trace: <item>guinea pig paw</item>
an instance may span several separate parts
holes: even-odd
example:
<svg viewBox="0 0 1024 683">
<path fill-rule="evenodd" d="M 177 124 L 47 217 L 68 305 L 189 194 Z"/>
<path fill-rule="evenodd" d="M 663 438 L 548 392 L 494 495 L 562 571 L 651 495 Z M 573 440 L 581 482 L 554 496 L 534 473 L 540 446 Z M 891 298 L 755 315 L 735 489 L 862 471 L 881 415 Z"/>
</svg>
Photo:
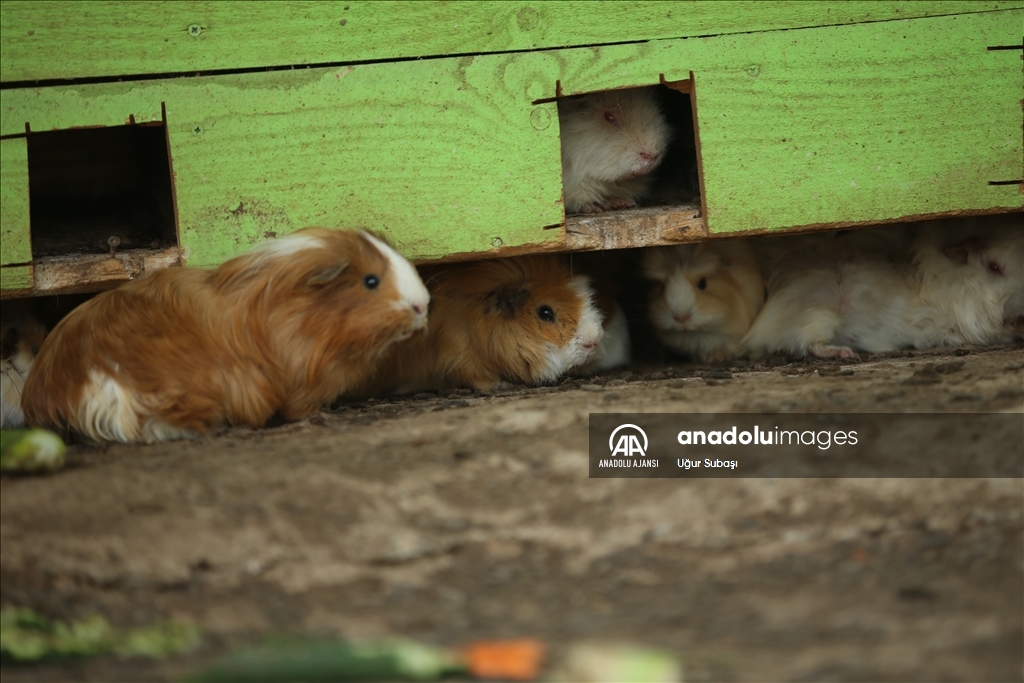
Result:
<svg viewBox="0 0 1024 683">
<path fill-rule="evenodd" d="M 629 198 L 617 197 L 611 197 L 601 204 L 601 210 L 614 210 L 632 208 L 637 206 L 636 202 Z"/>
<path fill-rule="evenodd" d="M 595 204 L 588 204 L 577 208 L 569 213 L 576 214 L 591 214 L 600 213 L 604 211 L 602 207 Z"/>
<path fill-rule="evenodd" d="M 857 359 L 858 355 L 849 347 L 823 344 L 811 344 L 807 349 L 809 354 L 814 357 L 820 359 L 834 359 L 838 358 L 849 359 Z"/>
</svg>

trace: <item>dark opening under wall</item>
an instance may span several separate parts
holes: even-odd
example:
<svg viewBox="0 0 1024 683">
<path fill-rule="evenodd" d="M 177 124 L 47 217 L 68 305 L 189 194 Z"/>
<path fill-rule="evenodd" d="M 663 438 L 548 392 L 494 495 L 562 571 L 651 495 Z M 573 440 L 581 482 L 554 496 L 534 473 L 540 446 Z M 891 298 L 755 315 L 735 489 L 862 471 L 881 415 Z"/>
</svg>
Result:
<svg viewBox="0 0 1024 683">
<path fill-rule="evenodd" d="M 172 181 L 165 124 L 161 123 L 110 127 L 85 128 L 27 134 L 32 258 L 109 252 L 113 241 L 119 250 L 169 248 L 177 244 Z"/>
</svg>

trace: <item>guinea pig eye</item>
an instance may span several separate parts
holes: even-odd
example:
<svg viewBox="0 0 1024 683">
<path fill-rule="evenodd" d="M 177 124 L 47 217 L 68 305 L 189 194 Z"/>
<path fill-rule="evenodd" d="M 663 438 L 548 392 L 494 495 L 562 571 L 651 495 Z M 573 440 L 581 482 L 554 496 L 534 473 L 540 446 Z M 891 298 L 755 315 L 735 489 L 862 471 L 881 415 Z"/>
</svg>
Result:
<svg viewBox="0 0 1024 683">
<path fill-rule="evenodd" d="M 537 308 L 537 313 L 538 317 L 542 320 L 553 323 L 555 322 L 555 314 L 553 310 L 549 305 L 543 305 Z"/>
<path fill-rule="evenodd" d="M 373 274 L 367 274 L 363 279 L 363 284 L 367 289 L 372 290 L 376 288 L 379 284 L 379 277 Z"/>
<path fill-rule="evenodd" d="M 706 277 L 702 277 L 697 284 L 698 289 L 702 290 L 706 290 L 707 282 Z"/>
<path fill-rule="evenodd" d="M 988 262 L 988 267 L 989 271 L 995 274 L 1002 276 L 1004 273 L 1002 266 L 998 263 L 994 261 Z"/>
<path fill-rule="evenodd" d="M 616 119 L 612 110 L 606 110 L 604 113 L 604 117 L 606 121 L 613 125 L 617 125 Z"/>
</svg>

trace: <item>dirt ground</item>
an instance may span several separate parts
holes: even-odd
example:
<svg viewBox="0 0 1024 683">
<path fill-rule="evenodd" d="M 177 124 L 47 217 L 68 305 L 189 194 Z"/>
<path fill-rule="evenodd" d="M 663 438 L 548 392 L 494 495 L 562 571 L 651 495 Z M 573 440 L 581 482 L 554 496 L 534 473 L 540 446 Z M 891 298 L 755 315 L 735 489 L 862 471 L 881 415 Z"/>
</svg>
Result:
<svg viewBox="0 0 1024 683">
<path fill-rule="evenodd" d="M 665 648 L 682 659 L 686 681 L 1020 681 L 1024 675 L 1024 491 L 1021 480 L 855 479 L 636 480 L 587 478 L 588 412 L 697 411 L 1024 412 L 1024 346 L 875 356 L 843 367 L 812 361 L 710 368 L 679 364 L 484 396 L 470 392 L 344 405 L 311 420 L 258 432 L 239 430 L 197 441 L 141 447 L 72 446 L 67 469 L 49 477 L 0 478 L 0 603 L 33 608 L 56 620 L 100 614 L 118 626 L 139 626 L 174 617 L 195 623 L 205 634 L 198 651 L 161 661 L 100 658 L 59 666 L 3 666 L 3 680 L 174 680 L 233 646 L 277 633 L 332 634 L 353 638 L 399 635 L 444 646 L 485 638 L 536 636 L 550 644 L 553 659 L 573 641 L 627 643 Z M 952 372 L 935 372 L 934 365 L 962 361 Z"/>
</svg>

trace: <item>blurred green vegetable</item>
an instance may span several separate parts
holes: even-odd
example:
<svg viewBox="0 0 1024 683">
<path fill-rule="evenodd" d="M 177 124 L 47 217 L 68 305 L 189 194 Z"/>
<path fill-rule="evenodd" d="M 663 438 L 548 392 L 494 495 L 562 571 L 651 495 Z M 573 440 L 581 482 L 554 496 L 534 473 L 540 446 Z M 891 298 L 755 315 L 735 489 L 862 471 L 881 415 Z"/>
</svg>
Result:
<svg viewBox="0 0 1024 683">
<path fill-rule="evenodd" d="M 110 654 L 121 656 L 140 656 L 161 657 L 189 650 L 199 642 L 199 631 L 193 626 L 170 622 L 137 629 L 117 630 L 100 616 L 93 616 L 66 624 L 49 621 L 28 609 L 8 608 L 0 611 L 0 654 L 1 658 L 27 662 L 48 658 L 77 657 Z"/>
<path fill-rule="evenodd" d="M 66 446 L 57 435 L 45 430 L 36 429 L 0 430 L 0 471 L 35 472 L 52 471 L 61 468 L 64 464 Z"/>
<path fill-rule="evenodd" d="M 572 681 L 576 683 L 680 683 L 683 679 L 682 665 L 675 657 L 665 651 L 624 645 L 602 644 L 577 644 L 569 647 L 565 654 L 561 667 L 545 679 L 553 681 Z"/>
<path fill-rule="evenodd" d="M 405 640 L 391 640 L 367 643 L 348 643 L 324 640 L 295 640 L 268 643 L 257 649 L 249 649 L 231 654 L 190 678 L 193 683 L 234 683 L 238 681 L 253 683 L 268 683 L 298 681 L 309 683 L 353 681 L 432 681 L 448 674 L 464 672 L 466 666 L 456 657 L 442 650 Z"/>
</svg>

